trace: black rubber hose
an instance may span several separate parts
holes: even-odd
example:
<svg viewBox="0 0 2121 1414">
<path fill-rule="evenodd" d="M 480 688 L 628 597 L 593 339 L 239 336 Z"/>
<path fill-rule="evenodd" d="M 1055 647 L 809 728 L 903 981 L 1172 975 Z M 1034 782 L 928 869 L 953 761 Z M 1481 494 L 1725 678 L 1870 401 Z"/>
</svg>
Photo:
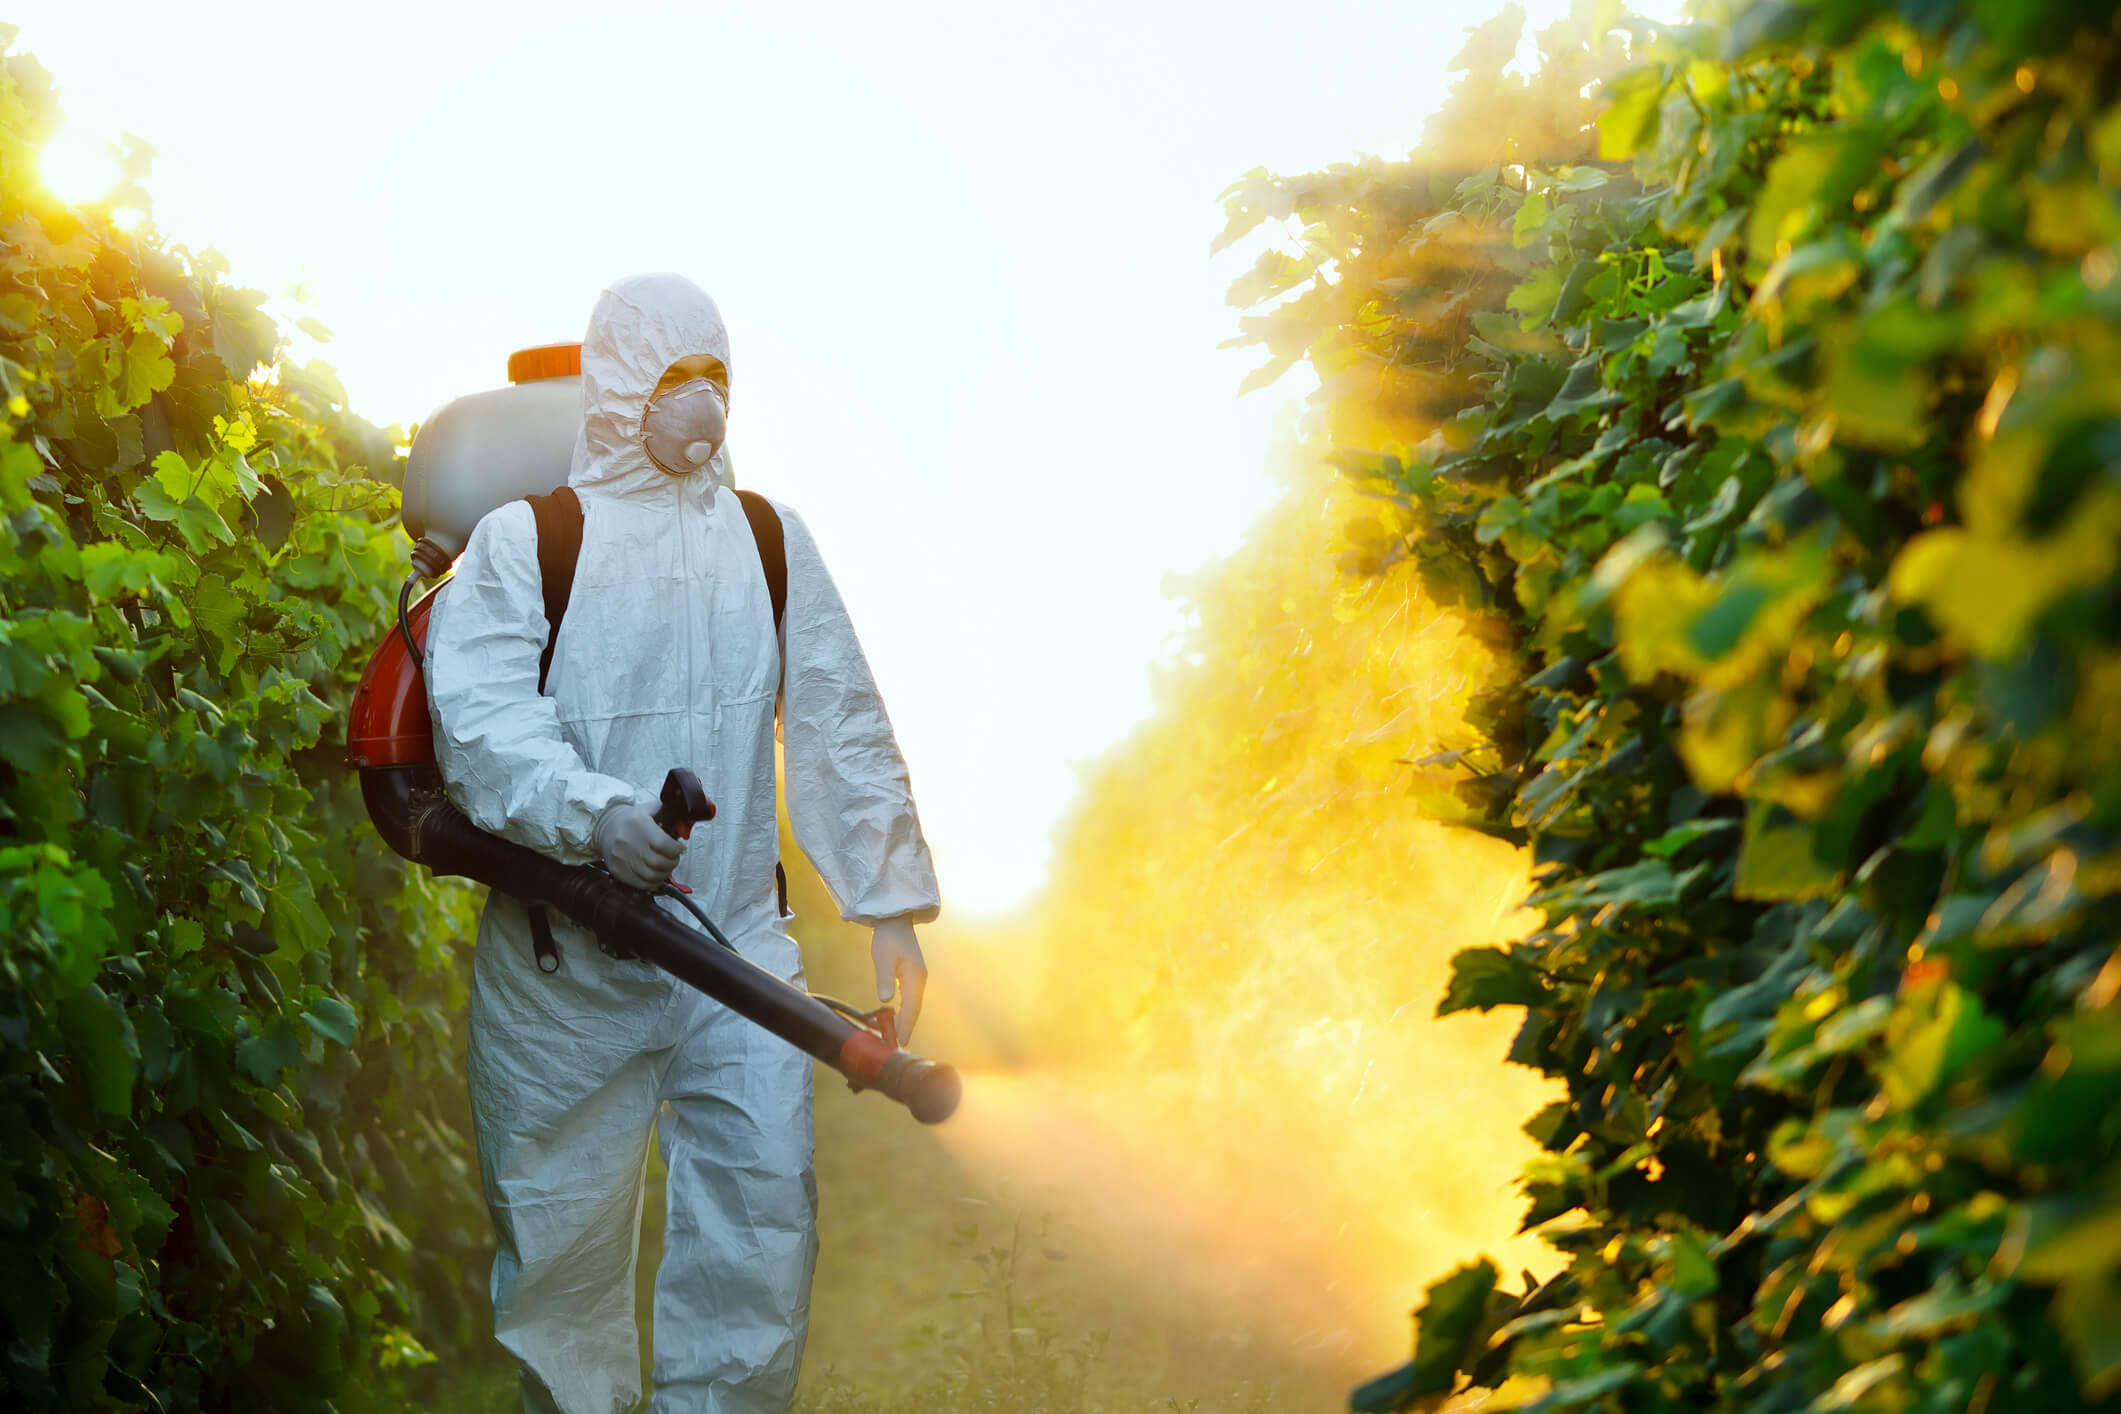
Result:
<svg viewBox="0 0 2121 1414">
<path fill-rule="evenodd" d="M 655 891 L 656 896 L 668 898 L 677 903 L 689 913 L 718 945 L 732 952 L 738 951 L 735 947 L 704 912 L 689 898 L 689 892 L 671 883 L 667 883 Z M 836 1004 L 829 998 L 819 998 L 825 1003 L 838 1009 L 844 1009 L 842 1004 Z"/>
<path fill-rule="evenodd" d="M 415 669 L 424 675 L 424 653 L 410 626 L 409 619 L 409 606 L 411 593 L 421 578 L 420 572 L 416 569 L 402 584 L 397 603 L 399 629 L 413 662 Z"/>
</svg>

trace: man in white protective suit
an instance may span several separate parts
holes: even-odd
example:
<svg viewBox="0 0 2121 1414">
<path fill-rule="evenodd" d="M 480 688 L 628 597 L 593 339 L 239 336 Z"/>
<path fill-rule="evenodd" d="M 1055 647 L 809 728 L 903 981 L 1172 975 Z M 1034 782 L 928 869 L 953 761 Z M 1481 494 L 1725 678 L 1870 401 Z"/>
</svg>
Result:
<svg viewBox="0 0 2121 1414">
<path fill-rule="evenodd" d="M 532 507 L 515 501 L 482 519 L 434 610 L 425 667 L 447 795 L 479 827 L 568 864 L 602 860 L 620 881 L 649 888 L 674 874 L 747 958 L 798 982 L 803 969 L 778 901 L 775 743 L 778 702 L 793 830 L 848 920 L 871 926 L 879 996 L 901 995 L 902 1033 L 913 1025 L 926 973 L 912 926 L 936 917 L 940 899 L 902 756 L 845 608 L 803 522 L 782 504 L 788 596 L 778 638 L 759 551 L 737 496 L 718 489 L 714 468 L 728 396 L 728 334 L 713 300 L 677 275 L 622 279 L 599 297 L 582 348 L 583 421 L 568 478 L 585 514 L 575 577 L 541 694 L 538 673 L 548 637 Z M 468 1072 L 484 1189 L 498 1236 L 492 1290 L 498 1340 L 521 1361 L 526 1409 L 598 1414 L 633 1409 L 640 1393 L 633 1289 L 649 1130 L 656 1119 L 669 1176 L 667 1244 L 654 1295 L 653 1412 L 785 1411 L 796 1384 L 816 1252 L 811 1060 L 647 963 L 606 956 L 590 934 L 553 915 L 559 969 L 540 971 L 525 905 L 496 891 L 482 914 L 474 963 Z M 718 810 L 681 845 L 652 823 L 664 775 L 677 765 L 695 770 Z"/>
</svg>

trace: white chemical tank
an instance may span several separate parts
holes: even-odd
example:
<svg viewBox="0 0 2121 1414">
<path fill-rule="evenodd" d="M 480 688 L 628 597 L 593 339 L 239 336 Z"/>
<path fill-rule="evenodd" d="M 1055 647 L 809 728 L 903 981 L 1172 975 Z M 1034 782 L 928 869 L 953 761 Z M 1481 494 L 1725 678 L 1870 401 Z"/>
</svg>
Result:
<svg viewBox="0 0 2121 1414">
<path fill-rule="evenodd" d="M 512 500 L 547 492 L 566 484 L 581 417 L 580 344 L 554 344 L 516 351 L 508 358 L 508 386 L 457 397 L 430 415 L 420 426 L 409 451 L 404 478 L 401 518 L 408 535 L 431 543 L 450 561 L 461 553 L 476 523 L 488 512 Z"/>
<path fill-rule="evenodd" d="M 505 503 L 565 486 L 581 421 L 580 343 L 537 346 L 508 356 L 508 386 L 455 398 L 422 422 L 409 451 L 402 489 L 402 524 L 409 535 L 436 550 L 429 573 L 437 573 L 460 554 L 478 520 Z M 719 482 L 734 485 L 726 445 L 712 466 Z"/>
</svg>

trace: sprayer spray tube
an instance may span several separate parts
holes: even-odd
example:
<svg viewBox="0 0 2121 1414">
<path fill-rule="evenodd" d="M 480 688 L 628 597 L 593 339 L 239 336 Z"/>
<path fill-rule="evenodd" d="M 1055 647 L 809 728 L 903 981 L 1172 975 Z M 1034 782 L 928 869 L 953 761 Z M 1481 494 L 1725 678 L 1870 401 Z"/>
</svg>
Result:
<svg viewBox="0 0 2121 1414">
<path fill-rule="evenodd" d="M 439 875 L 465 876 L 526 901 L 549 906 L 606 941 L 629 950 L 843 1074 L 857 1088 L 873 1088 L 908 1107 L 924 1123 L 938 1123 L 955 1110 L 962 1086 L 955 1070 L 888 1047 L 883 1039 L 771 972 L 739 956 L 598 869 L 564 865 L 480 830 L 440 795 L 432 766 L 363 770 L 362 779 L 372 818 L 401 827 L 384 833 L 393 848 Z"/>
</svg>

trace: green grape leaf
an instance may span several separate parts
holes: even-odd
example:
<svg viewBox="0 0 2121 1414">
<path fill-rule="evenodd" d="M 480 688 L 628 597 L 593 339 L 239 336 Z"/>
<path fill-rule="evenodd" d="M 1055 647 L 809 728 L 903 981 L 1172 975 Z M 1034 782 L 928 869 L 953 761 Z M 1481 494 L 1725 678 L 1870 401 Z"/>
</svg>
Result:
<svg viewBox="0 0 2121 1414">
<path fill-rule="evenodd" d="M 358 1019 L 352 1008 L 338 998 L 322 997 L 311 1003 L 302 1014 L 303 1021 L 320 1035 L 343 1046 L 351 1047 L 355 1045 L 359 1029 Z"/>
<path fill-rule="evenodd" d="M 58 1002 L 57 1014 L 59 1028 L 75 1061 L 79 1064 L 95 1104 L 104 1114 L 123 1119 L 131 1114 L 132 1090 L 139 1057 L 138 1039 L 127 1015 L 100 989 L 93 985 Z"/>
</svg>

